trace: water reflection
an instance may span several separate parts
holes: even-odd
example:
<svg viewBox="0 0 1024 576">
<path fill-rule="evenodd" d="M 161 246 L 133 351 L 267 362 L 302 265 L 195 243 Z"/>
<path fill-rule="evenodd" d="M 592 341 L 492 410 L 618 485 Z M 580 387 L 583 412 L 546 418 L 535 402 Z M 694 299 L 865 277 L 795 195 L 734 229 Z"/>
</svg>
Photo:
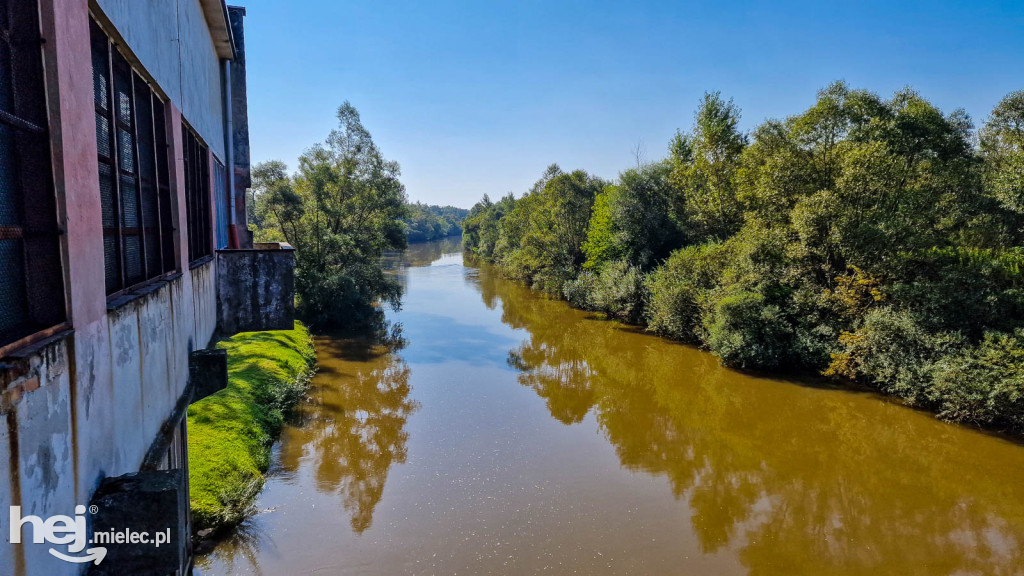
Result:
<svg viewBox="0 0 1024 576">
<path fill-rule="evenodd" d="M 316 339 L 319 367 L 308 402 L 299 410 L 301 424 L 287 429 L 282 439 L 279 464 L 284 473 L 295 473 L 304 460 L 310 460 L 318 491 L 337 494 L 355 532 L 361 533 L 371 526 L 375 507 L 380 500 L 392 465 L 406 461 L 408 434 L 405 429 L 409 416 L 417 409 L 417 403 L 410 400 L 409 367 L 394 351 L 399 345 L 394 341 L 381 344 L 377 337 L 343 338 L 321 336 Z"/>
<path fill-rule="evenodd" d="M 406 429 L 408 420 L 420 405 L 410 398 L 410 368 L 397 352 L 405 345 L 400 326 L 381 323 L 360 335 L 323 335 L 315 337 L 318 368 L 306 400 L 299 405 L 282 432 L 281 441 L 276 447 L 268 485 L 270 492 L 283 490 L 287 504 L 295 505 L 297 486 L 312 484 L 318 493 L 329 496 L 347 519 L 353 533 L 361 534 L 372 526 L 375 509 L 380 501 L 392 466 L 406 462 L 409 435 Z M 244 522 L 234 534 L 208 555 L 197 558 L 197 567 L 211 573 L 263 573 L 260 557 L 277 554 L 277 541 L 268 531 L 267 521 L 279 512 L 271 507 Z M 264 494 L 262 499 L 274 501 L 273 495 Z"/>
<path fill-rule="evenodd" d="M 519 286 L 501 280 L 484 265 L 474 281 L 487 307 L 501 306 L 503 323 L 526 330 L 523 341 L 509 352 L 508 364 L 519 371 L 518 381 L 544 399 L 552 417 L 565 424 L 579 423 L 591 411 L 626 469 L 666 477 L 673 495 L 689 504 L 690 524 L 704 555 L 732 550 L 752 574 L 1024 574 L 1024 460 L 1020 446 L 931 420 L 929 416 L 883 401 L 869 394 L 812 387 L 754 377 L 722 369 L 710 355 L 641 334 L 618 324 L 596 320 Z"/>
<path fill-rule="evenodd" d="M 384 258 L 386 268 L 397 270 L 403 270 L 407 268 L 428 266 L 446 254 L 461 253 L 462 236 L 453 236 L 436 241 L 410 244 L 405 250 L 401 251 L 388 252 Z"/>
</svg>

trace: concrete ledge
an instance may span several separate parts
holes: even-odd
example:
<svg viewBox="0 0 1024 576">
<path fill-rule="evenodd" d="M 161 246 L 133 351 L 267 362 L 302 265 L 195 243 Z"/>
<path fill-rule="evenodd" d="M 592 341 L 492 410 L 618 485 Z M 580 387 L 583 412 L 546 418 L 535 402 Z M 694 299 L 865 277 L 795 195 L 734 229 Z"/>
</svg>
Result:
<svg viewBox="0 0 1024 576">
<path fill-rule="evenodd" d="M 194 403 L 210 395 L 226 388 L 228 382 L 227 359 L 227 351 L 223 349 L 201 349 L 189 353 L 189 373 L 192 395 L 189 404 Z"/>
<path fill-rule="evenodd" d="M 101 564 L 90 566 L 89 575 L 122 575 L 126 574 L 153 575 L 183 575 L 189 573 L 192 561 L 188 495 L 184 470 L 145 471 L 104 479 L 91 501 L 95 513 L 91 517 L 92 546 L 106 547 L 106 557 Z M 127 530 L 133 533 L 147 532 L 150 539 L 160 532 L 167 541 L 157 547 L 153 543 L 123 542 Z"/>
</svg>

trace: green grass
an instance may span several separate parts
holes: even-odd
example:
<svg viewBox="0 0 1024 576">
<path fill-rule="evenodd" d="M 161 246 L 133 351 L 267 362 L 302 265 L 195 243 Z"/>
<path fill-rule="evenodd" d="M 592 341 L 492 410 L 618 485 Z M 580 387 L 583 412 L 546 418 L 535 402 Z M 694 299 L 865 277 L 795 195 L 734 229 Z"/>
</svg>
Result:
<svg viewBox="0 0 1024 576">
<path fill-rule="evenodd" d="M 188 441 L 190 490 L 193 524 L 196 531 L 205 529 L 222 530 L 238 524 L 247 516 L 263 483 L 263 475 L 269 464 L 271 445 L 280 432 L 285 413 L 299 400 L 306 389 L 315 363 L 313 344 L 308 331 L 302 323 L 296 321 L 294 330 L 241 333 L 218 343 L 218 347 L 227 350 L 229 381 L 225 389 L 191 405 L 188 410 Z"/>
</svg>

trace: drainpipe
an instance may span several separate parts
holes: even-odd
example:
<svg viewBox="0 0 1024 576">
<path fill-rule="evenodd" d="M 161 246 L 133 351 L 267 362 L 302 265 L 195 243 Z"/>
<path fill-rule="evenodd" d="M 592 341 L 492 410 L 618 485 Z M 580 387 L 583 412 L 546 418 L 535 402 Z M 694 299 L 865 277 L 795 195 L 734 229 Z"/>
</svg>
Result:
<svg viewBox="0 0 1024 576">
<path fill-rule="evenodd" d="M 228 225 L 228 240 L 230 249 L 238 249 L 240 245 L 237 228 L 235 202 L 235 178 L 233 124 L 233 105 L 232 101 L 231 60 L 222 59 L 224 82 L 225 86 L 224 93 L 225 100 L 226 130 L 225 139 L 227 163 Z"/>
</svg>

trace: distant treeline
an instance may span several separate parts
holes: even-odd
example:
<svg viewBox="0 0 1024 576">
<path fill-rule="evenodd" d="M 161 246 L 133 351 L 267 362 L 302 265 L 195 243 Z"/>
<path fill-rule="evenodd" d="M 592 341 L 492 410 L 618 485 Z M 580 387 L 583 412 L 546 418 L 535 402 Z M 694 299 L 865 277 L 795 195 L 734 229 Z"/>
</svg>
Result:
<svg viewBox="0 0 1024 576">
<path fill-rule="evenodd" d="M 508 195 L 495 203 L 485 196 L 464 222 L 463 246 L 531 286 L 563 297 L 574 306 L 645 326 L 654 333 L 706 347 L 729 366 L 756 369 L 812 370 L 828 376 L 862 382 L 938 412 L 945 418 L 1024 430 L 1024 168 L 1024 90 L 1007 95 L 977 132 L 963 110 L 945 114 L 911 89 L 900 90 L 890 100 L 837 82 L 821 91 L 811 109 L 783 120 L 768 120 L 748 134 L 738 130 L 739 108 L 714 92 L 703 96 L 691 132 L 677 133 L 664 160 L 636 166 L 609 182 L 581 171 L 565 172 L 553 164 L 525 196 Z"/>
<path fill-rule="evenodd" d="M 462 235 L 462 222 L 468 214 L 470 210 L 449 206 L 440 206 L 417 203 L 408 204 L 408 215 L 406 219 L 408 242 L 413 243 L 424 242 L 454 236 Z"/>
</svg>

